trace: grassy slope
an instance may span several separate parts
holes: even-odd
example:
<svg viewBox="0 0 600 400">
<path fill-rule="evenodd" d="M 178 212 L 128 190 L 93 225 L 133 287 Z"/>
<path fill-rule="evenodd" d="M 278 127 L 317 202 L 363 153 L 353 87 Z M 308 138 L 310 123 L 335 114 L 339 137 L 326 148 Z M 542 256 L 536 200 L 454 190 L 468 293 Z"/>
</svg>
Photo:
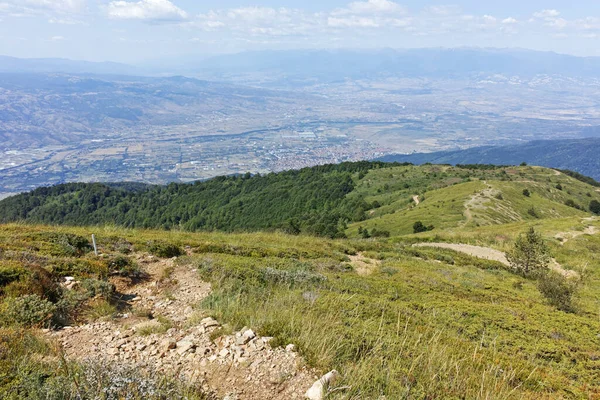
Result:
<svg viewBox="0 0 600 400">
<path fill-rule="evenodd" d="M 577 180 L 549 169 L 536 167 L 512 167 L 487 171 L 479 170 L 470 171 L 453 167 L 439 166 L 423 166 L 419 167 L 398 167 L 372 171 L 360 181 L 354 195 L 361 193 L 374 193 L 366 199 L 370 202 L 377 201 L 383 206 L 369 213 L 369 220 L 351 224 L 347 232 L 349 236 L 356 237 L 359 226 L 369 229 L 387 230 L 393 235 L 404 235 L 412 233 L 412 225 L 417 221 L 421 221 L 426 225 L 432 225 L 441 230 L 550 218 L 573 217 L 585 217 L 587 213 L 565 205 L 565 201 L 569 199 L 586 209 L 592 199 L 600 199 L 600 194 L 592 187 Z M 471 218 L 465 214 L 466 205 L 474 196 L 480 199 L 471 208 Z M 412 200 L 412 195 L 420 195 L 423 200 L 417 207 Z M 523 195 L 524 188 L 531 192 L 530 198 Z M 530 209 L 534 209 L 538 217 L 529 214 Z M 502 200 L 495 198 L 498 193 L 502 194 Z M 562 190 L 556 188 L 560 183 Z"/>
<path fill-rule="evenodd" d="M 43 240 L 47 232 L 70 233 L 88 236 L 95 231 L 104 250 L 125 239 L 142 252 L 151 240 L 164 240 L 193 249 L 193 255 L 179 261 L 197 265 L 203 277 L 213 282 L 214 294 L 200 307 L 237 327 L 254 326 L 262 335 L 275 335 L 282 344 L 295 342 L 310 362 L 323 370 L 334 367 L 344 373 L 344 381 L 353 387 L 342 395 L 369 398 L 384 394 L 391 398 L 465 396 L 469 398 L 570 398 L 593 397 L 599 393 L 597 359 L 600 354 L 600 323 L 597 317 L 597 298 L 600 293 L 600 272 L 590 266 L 599 264 L 600 237 L 581 236 L 562 246 L 552 241 L 552 249 L 559 260 L 570 259 L 572 268 L 581 269 L 587 264 L 588 274 L 577 301 L 580 312 L 572 315 L 557 311 L 547 304 L 532 282 L 507 272 L 494 263 L 477 260 L 448 251 L 429 249 L 416 252 L 404 246 L 414 240 L 412 236 L 385 241 L 351 240 L 336 241 L 276 234 L 204 234 L 151 231 L 132 231 L 109 228 L 81 228 L 5 225 L 0 229 L 0 244 L 4 250 L 1 263 L 11 263 L 10 259 L 27 253 L 49 258 L 47 267 L 56 263 L 54 244 Z M 524 223 L 484 227 L 438 234 L 438 239 L 489 245 L 502 249 L 524 227 Z M 371 276 L 361 277 L 347 267 L 347 255 L 358 251 L 382 262 Z M 579 223 L 571 218 L 532 222 L 549 237 L 562 230 L 576 228 Z M 268 267 L 280 271 L 278 282 L 265 280 L 262 272 Z M 325 282 L 298 279 L 312 274 L 328 277 Z M 91 274 L 87 271 L 70 270 L 68 274 Z M 422 240 L 435 235 L 431 232 L 417 236 Z M 90 254 L 72 260 L 91 259 Z"/>
<path fill-rule="evenodd" d="M 563 204 L 569 198 L 584 206 L 600 195 L 587 185 L 549 170 L 532 167 L 470 172 L 449 167 L 429 166 L 388 168 L 372 171 L 359 182 L 355 195 L 363 193 L 382 204 L 362 226 L 389 229 L 395 236 L 387 240 L 335 240 L 270 233 L 232 234 L 124 230 L 110 227 L 82 228 L 15 225 L 0 226 L 0 268 L 16 267 L 26 259 L 60 275 L 89 276 L 100 273 L 102 268 L 92 255 L 64 256 L 55 242 L 48 241 L 48 234 L 74 233 L 86 237 L 95 232 L 103 252 L 113 252 L 124 243 L 130 243 L 138 251 L 146 251 L 150 241 L 159 240 L 190 247 L 193 254 L 178 261 L 195 265 L 204 279 L 212 281 L 214 293 L 198 307 L 239 329 L 247 324 L 266 336 L 275 336 L 280 344 L 295 343 L 310 363 L 323 370 L 338 368 L 350 389 L 337 393 L 339 398 L 463 398 L 523 398 L 527 399 L 590 398 L 600 397 L 600 323 L 598 316 L 600 289 L 600 236 L 581 235 L 563 245 L 553 237 L 560 232 L 581 231 L 591 224 L 600 229 L 600 220 L 583 220 L 590 215 Z M 534 282 L 508 272 L 494 262 L 479 260 L 447 250 L 410 248 L 411 242 L 429 240 L 476 244 L 506 250 L 516 236 L 532 225 L 547 238 L 554 257 L 564 266 L 582 273 L 584 277 L 576 299 L 577 313 L 569 314 L 555 310 L 539 293 Z M 492 196 L 479 202 L 468 222 L 464 215 L 464 204 L 475 194 L 489 189 L 503 193 L 503 201 Z M 374 274 L 359 277 L 352 268 L 348 256 L 359 252 L 372 261 Z M 414 217 L 437 226 L 435 231 L 412 235 Z M 415 194 L 424 195 L 426 201 L 415 207 L 410 199 Z M 531 189 L 531 198 L 522 195 L 523 188 Z M 496 213 L 499 203 L 510 212 Z M 527 214 L 532 205 L 540 218 Z M 353 237 L 359 224 L 350 227 L 348 233 Z M 66 263 L 71 269 L 53 268 Z M 554 188 L 559 181 L 564 190 Z"/>
</svg>

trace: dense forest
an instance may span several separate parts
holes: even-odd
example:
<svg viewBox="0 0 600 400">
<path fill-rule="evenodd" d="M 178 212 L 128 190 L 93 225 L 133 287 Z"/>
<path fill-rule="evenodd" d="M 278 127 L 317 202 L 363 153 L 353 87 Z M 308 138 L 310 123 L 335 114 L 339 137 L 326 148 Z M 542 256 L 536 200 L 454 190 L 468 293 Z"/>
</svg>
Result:
<svg viewBox="0 0 600 400">
<path fill-rule="evenodd" d="M 179 229 L 191 231 L 250 231 L 279 229 L 289 233 L 304 233 L 330 237 L 343 237 L 346 223 L 364 220 L 366 210 L 373 208 L 361 197 L 346 198 L 355 189 L 355 180 L 361 179 L 369 170 L 400 165 L 377 162 L 359 162 L 320 166 L 264 175 L 242 175 L 216 178 L 191 184 L 181 184 L 173 183 L 166 186 L 148 186 L 133 184 L 72 183 L 39 188 L 31 192 L 0 201 L 0 222 L 28 221 L 33 223 L 82 225 L 113 224 L 130 228 L 146 228 Z"/>
</svg>

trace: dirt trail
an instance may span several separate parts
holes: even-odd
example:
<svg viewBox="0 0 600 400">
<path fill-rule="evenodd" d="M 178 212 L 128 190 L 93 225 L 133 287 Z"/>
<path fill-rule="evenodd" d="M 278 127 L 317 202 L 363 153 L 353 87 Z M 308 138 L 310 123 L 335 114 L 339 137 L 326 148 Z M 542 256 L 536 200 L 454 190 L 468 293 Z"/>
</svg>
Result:
<svg viewBox="0 0 600 400">
<path fill-rule="evenodd" d="M 560 245 L 563 246 L 569 241 L 581 236 L 586 235 L 594 235 L 600 232 L 595 226 L 588 226 L 582 231 L 577 231 L 561 232 L 555 235 L 556 239 L 560 240 Z"/>
<path fill-rule="evenodd" d="M 467 254 L 474 257 L 496 261 L 510 267 L 511 266 L 507 258 L 505 253 L 497 250 L 485 247 L 462 244 L 440 243 L 419 243 L 412 246 L 419 247 L 432 247 L 448 249 Z M 565 270 L 555 259 L 551 259 L 549 268 L 567 278 L 578 278 L 579 274 L 575 271 L 569 270 Z"/>
<path fill-rule="evenodd" d="M 353 256 L 351 255 L 349 256 L 351 265 L 353 266 L 357 274 L 364 276 L 372 274 L 381 263 L 381 261 L 366 257 L 361 253 L 357 253 L 359 254 Z"/>
<path fill-rule="evenodd" d="M 565 244 L 569 241 L 581 236 L 586 235 L 594 235 L 600 233 L 600 231 L 597 227 L 593 225 L 588 225 L 597 221 L 598 221 L 598 217 L 588 217 L 582 219 L 583 225 L 588 224 L 582 231 L 572 231 L 560 232 L 555 235 L 555 239 L 560 241 L 561 246 Z"/>
<path fill-rule="evenodd" d="M 484 203 L 488 201 L 490 198 L 496 194 L 496 192 L 491 185 L 487 184 L 484 180 L 483 182 L 488 187 L 472 195 L 464 204 L 465 209 L 464 214 L 466 221 L 463 221 L 463 226 L 467 225 L 467 224 L 473 220 L 473 210 L 478 209 L 485 209 Z"/>
<path fill-rule="evenodd" d="M 412 198 L 415 204 L 418 205 L 420 204 L 420 199 L 418 195 L 414 195 Z"/>
<path fill-rule="evenodd" d="M 123 315 L 119 318 L 48 332 L 49 336 L 61 345 L 67 358 L 83 361 L 105 359 L 110 362 L 125 363 L 141 369 L 154 369 L 189 381 L 219 396 L 239 400 L 280 399 L 302 399 L 305 392 L 318 377 L 315 372 L 306 368 L 303 360 L 292 345 L 282 348 L 272 348 L 269 344 L 271 338 L 263 338 L 246 328 L 239 332 L 211 340 L 211 334 L 220 328 L 220 324 L 212 318 L 200 318 L 194 308 L 201 300 L 210 294 L 210 285 L 200 280 L 196 270 L 187 266 L 178 266 L 174 260 L 159 261 L 150 255 L 137 259 L 151 278 L 144 283 L 129 287 L 117 280 L 116 286 L 136 312 Z"/>
</svg>

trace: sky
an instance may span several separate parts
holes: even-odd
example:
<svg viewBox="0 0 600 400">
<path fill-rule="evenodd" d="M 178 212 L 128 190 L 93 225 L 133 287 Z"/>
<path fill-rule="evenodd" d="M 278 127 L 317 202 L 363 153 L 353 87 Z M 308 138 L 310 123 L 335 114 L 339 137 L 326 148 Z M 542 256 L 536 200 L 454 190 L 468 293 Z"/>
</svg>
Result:
<svg viewBox="0 0 600 400">
<path fill-rule="evenodd" d="M 0 54 L 28 58 L 54 57 L 98 61 L 113 61 L 138 64 L 182 57 L 202 57 L 216 54 L 246 51 L 321 48 L 409 48 L 432 47 L 479 47 L 524 48 L 587 56 L 600 56 L 600 0 L 439 0 L 366 0 L 362 1 L 334 0 L 132 0 L 0 0 Z"/>
</svg>

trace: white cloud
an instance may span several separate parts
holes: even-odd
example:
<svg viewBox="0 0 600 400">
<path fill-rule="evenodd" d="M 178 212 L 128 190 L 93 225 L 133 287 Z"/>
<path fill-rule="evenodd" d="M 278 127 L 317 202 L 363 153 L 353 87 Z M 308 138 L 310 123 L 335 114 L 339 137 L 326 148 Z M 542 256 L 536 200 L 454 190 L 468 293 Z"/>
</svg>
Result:
<svg viewBox="0 0 600 400">
<path fill-rule="evenodd" d="M 563 29 L 567 27 L 568 25 L 568 21 L 562 18 L 557 18 L 547 22 L 546 25 L 556 29 Z"/>
<path fill-rule="evenodd" d="M 497 22 L 497 18 L 494 17 L 489 15 L 484 15 L 483 17 L 483 21 L 486 23 L 491 24 L 495 24 Z"/>
<path fill-rule="evenodd" d="M 50 41 L 61 41 L 65 40 L 65 37 L 61 36 L 54 36 L 50 38 Z"/>
<path fill-rule="evenodd" d="M 27 17 L 45 15 L 43 16 L 49 17 L 55 15 L 78 14 L 84 11 L 87 4 L 87 0 L 3 0 L 5 1 L 0 0 L 0 14 L 4 14 L 15 17 Z"/>
<path fill-rule="evenodd" d="M 459 14 L 461 10 L 458 6 L 431 6 L 425 8 L 425 13 L 440 16 L 446 16 Z"/>
<path fill-rule="evenodd" d="M 51 18 L 47 21 L 51 24 L 66 25 L 86 25 L 86 23 L 82 21 L 74 19 L 66 18 Z"/>
<path fill-rule="evenodd" d="M 358 27 L 363 28 L 376 28 L 380 26 L 374 19 L 370 18 L 354 16 L 341 18 L 335 17 L 329 17 L 327 23 L 329 27 L 336 28 L 354 28 Z"/>
<path fill-rule="evenodd" d="M 179 21 L 185 20 L 189 17 L 187 13 L 168 0 L 142 0 L 135 2 L 119 0 L 110 2 L 107 7 L 108 17 L 115 19 L 134 19 L 158 22 Z"/>
<path fill-rule="evenodd" d="M 508 17 L 508 18 L 501 20 L 502 24 L 509 25 L 513 25 L 518 23 L 518 20 L 512 17 Z"/>
<path fill-rule="evenodd" d="M 285 8 L 253 7 L 243 7 L 226 10 L 215 10 L 197 16 L 194 21 L 190 22 L 187 26 L 192 29 L 196 27 L 208 32 L 227 29 L 236 34 L 241 35 L 266 36 L 295 36 L 308 34 L 311 30 L 316 33 L 319 27 L 325 26 L 326 22 L 321 20 L 324 18 L 316 14 L 309 14 L 301 10 Z"/>
<path fill-rule="evenodd" d="M 38 8 L 57 11 L 70 12 L 78 12 L 82 10 L 86 4 L 86 0 L 20 0 L 13 3 L 17 3 L 23 6 L 28 6 L 32 8 Z"/>
<path fill-rule="evenodd" d="M 560 12 L 554 9 L 547 9 L 539 12 L 533 13 L 534 17 L 539 18 L 554 18 L 559 16 Z"/>
<path fill-rule="evenodd" d="M 392 1 L 386 0 L 369 0 L 367 1 L 356 1 L 349 4 L 347 8 L 338 10 L 333 13 L 346 14 L 344 13 L 353 14 L 366 14 L 389 13 L 404 13 L 406 12 L 405 8 L 398 4 Z"/>
</svg>

